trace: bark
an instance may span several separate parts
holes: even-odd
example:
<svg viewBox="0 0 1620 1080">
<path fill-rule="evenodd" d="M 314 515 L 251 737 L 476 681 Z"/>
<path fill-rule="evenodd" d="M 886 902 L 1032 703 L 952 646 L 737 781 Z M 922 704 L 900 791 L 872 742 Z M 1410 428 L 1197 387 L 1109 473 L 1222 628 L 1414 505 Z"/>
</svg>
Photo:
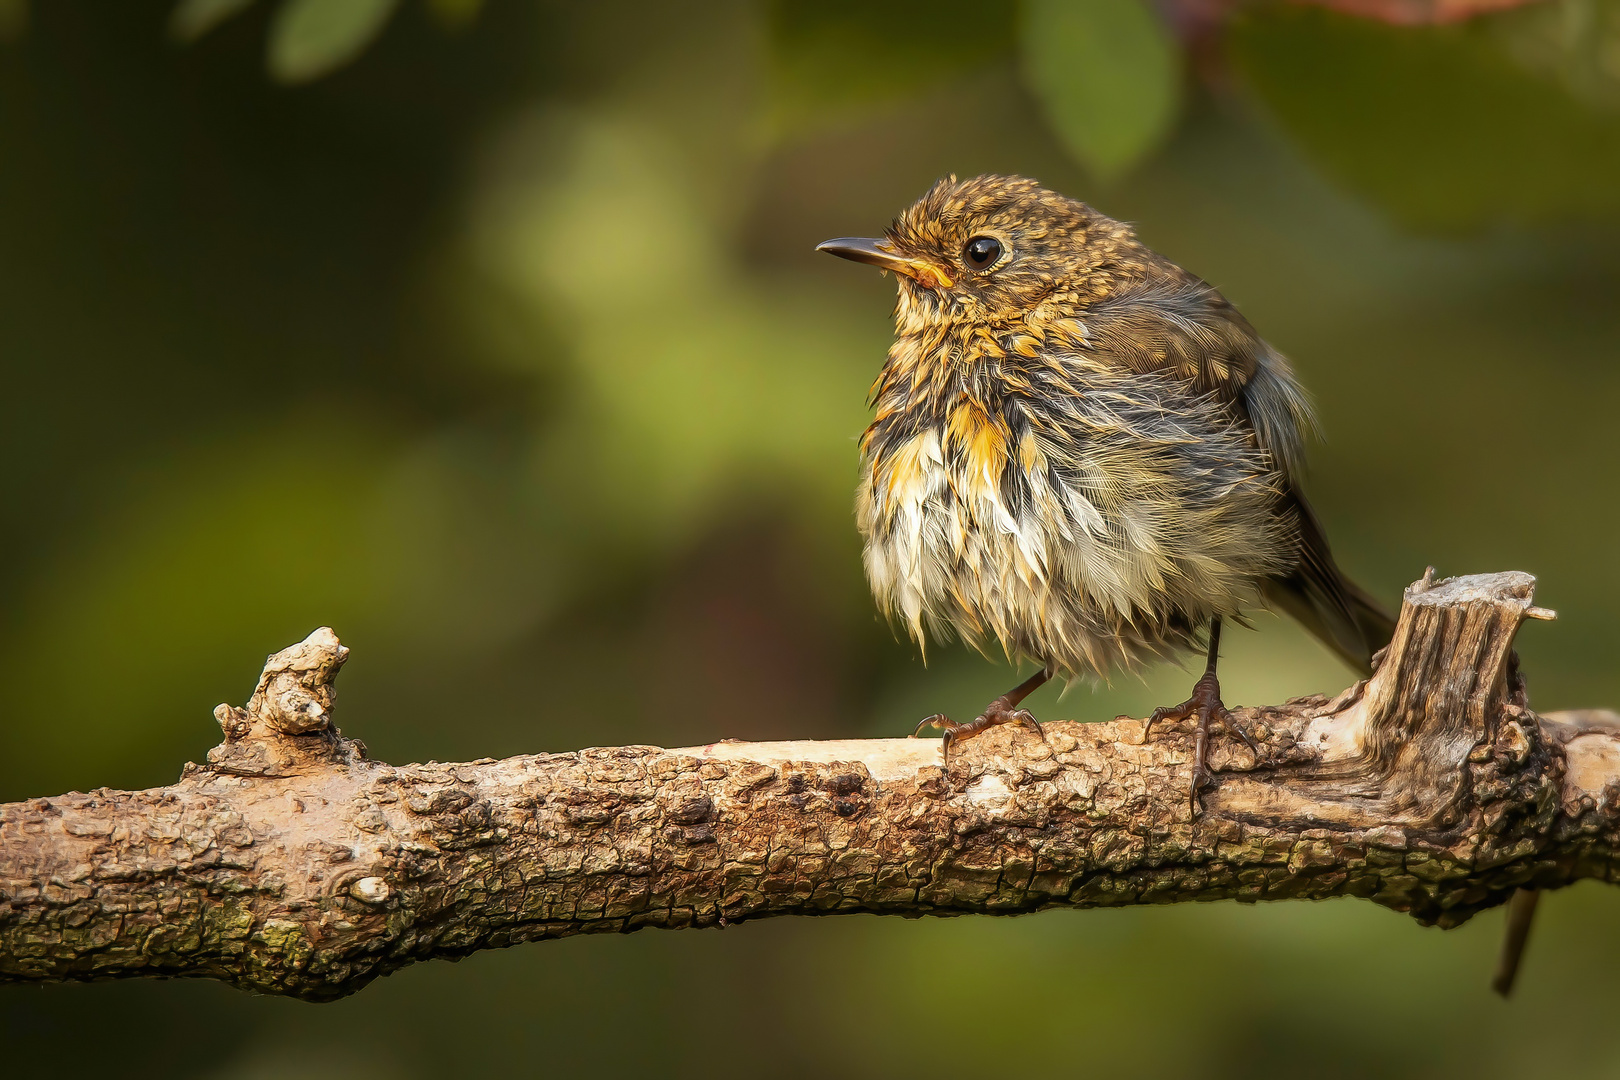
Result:
<svg viewBox="0 0 1620 1080">
<path fill-rule="evenodd" d="M 331 725 L 333 681 L 348 652 L 326 628 L 271 658 L 246 708 L 218 707 L 224 741 L 170 787 L 132 792 L 103 789 L 0 806 L 0 981 L 32 981 L 139 976 L 209 976 L 252 991 L 333 1000 L 413 961 L 580 933 L 708 926 L 783 914 L 1013 914 L 1047 907 L 1358 896 L 1440 926 L 1451 927 L 1525 889 L 1613 875 L 1620 827 L 1620 717 L 1600 711 L 1541 716 L 1530 711 L 1511 645 L 1522 619 L 1553 615 L 1532 605 L 1533 577 L 1515 572 L 1433 582 L 1432 573 L 1407 590 L 1396 636 L 1371 678 L 1339 694 L 1233 711 L 1257 739 L 1258 755 L 1229 735 L 1215 740 L 1215 781 L 1190 808 L 1190 724 L 1142 739 L 1143 721 L 1047 724 L 1045 741 L 1018 727 L 1000 727 L 960 745 L 946 775 L 938 742 L 901 739 L 603 748 L 454 764 L 384 765 Z"/>
</svg>

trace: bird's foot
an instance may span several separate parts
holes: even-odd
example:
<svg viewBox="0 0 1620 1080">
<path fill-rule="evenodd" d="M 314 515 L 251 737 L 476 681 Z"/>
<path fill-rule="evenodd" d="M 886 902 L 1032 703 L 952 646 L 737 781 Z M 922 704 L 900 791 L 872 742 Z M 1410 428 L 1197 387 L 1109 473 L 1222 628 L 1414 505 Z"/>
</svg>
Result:
<svg viewBox="0 0 1620 1080">
<path fill-rule="evenodd" d="M 1189 799 L 1192 816 L 1196 818 L 1200 811 L 1198 792 L 1211 779 L 1208 761 L 1209 738 L 1212 725 L 1217 724 L 1228 733 L 1235 734 L 1258 756 L 1259 748 L 1249 733 L 1241 727 L 1221 700 L 1219 681 L 1213 671 L 1208 671 L 1195 683 L 1191 697 L 1179 705 L 1157 708 L 1145 723 L 1142 741 L 1147 742 L 1154 725 L 1163 720 L 1179 721 L 1195 717 L 1197 722 L 1192 780 Z"/>
<path fill-rule="evenodd" d="M 1018 724 L 1031 730 L 1044 741 L 1046 737 L 1042 726 L 1028 709 L 1015 708 L 1007 696 L 995 699 L 975 720 L 965 723 L 957 723 L 943 714 L 935 714 L 926 718 L 919 723 L 912 737 L 918 737 L 924 728 L 932 726 L 943 730 L 943 754 L 945 771 L 949 772 L 953 746 L 994 726 L 1005 724 Z"/>
</svg>

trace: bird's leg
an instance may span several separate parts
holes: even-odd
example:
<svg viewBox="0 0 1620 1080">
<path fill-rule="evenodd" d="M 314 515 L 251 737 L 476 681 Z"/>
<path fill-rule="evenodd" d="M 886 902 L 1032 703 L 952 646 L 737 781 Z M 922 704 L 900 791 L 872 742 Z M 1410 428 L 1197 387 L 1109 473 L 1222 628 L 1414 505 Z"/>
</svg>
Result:
<svg viewBox="0 0 1620 1080">
<path fill-rule="evenodd" d="M 1219 721 L 1224 729 L 1239 736 L 1258 755 L 1258 747 L 1250 735 L 1238 725 L 1222 701 L 1217 673 L 1221 620 L 1218 615 L 1211 622 L 1206 670 L 1194 686 L 1191 697 L 1179 705 L 1157 708 L 1147 720 L 1143 731 L 1143 742 L 1147 741 L 1154 725 L 1161 720 L 1180 720 L 1197 716 L 1192 783 L 1189 797 L 1192 814 L 1196 818 L 1199 812 L 1198 791 L 1209 779 L 1207 760 L 1210 730 L 1213 723 Z"/>
<path fill-rule="evenodd" d="M 943 714 L 929 716 L 919 723 L 913 736 L 917 736 L 925 727 L 933 726 L 944 730 L 943 746 L 944 768 L 949 771 L 952 748 L 958 743 L 995 725 L 1017 723 L 1027 727 L 1044 740 L 1044 729 L 1029 711 L 1018 707 L 1025 698 L 1049 680 L 1053 674 L 1053 668 L 1049 665 L 1042 668 L 1011 690 L 992 701 L 976 719 L 967 723 L 956 723 Z"/>
</svg>

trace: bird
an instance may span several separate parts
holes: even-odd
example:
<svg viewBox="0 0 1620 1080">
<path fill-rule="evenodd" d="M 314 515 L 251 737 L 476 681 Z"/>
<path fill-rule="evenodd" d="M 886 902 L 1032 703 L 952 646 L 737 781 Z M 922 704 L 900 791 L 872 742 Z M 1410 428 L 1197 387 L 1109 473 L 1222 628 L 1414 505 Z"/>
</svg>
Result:
<svg viewBox="0 0 1620 1080">
<path fill-rule="evenodd" d="M 942 178 L 876 238 L 843 237 L 822 242 L 816 250 L 892 272 L 897 280 L 896 335 L 869 394 L 874 417 L 862 435 L 855 507 L 866 575 L 880 609 L 922 646 L 956 637 L 985 652 L 996 642 L 1014 663 L 1032 661 L 1039 670 L 963 724 L 937 713 L 916 726 L 941 728 L 947 774 L 954 745 L 998 724 L 1020 724 L 1044 738 L 1042 726 L 1020 703 L 1052 677 L 1095 679 L 1201 650 L 1207 663 L 1186 701 L 1153 710 L 1141 738 L 1165 721 L 1196 720 L 1190 804 L 1195 819 L 1210 776 L 1207 751 L 1215 727 L 1255 745 L 1223 703 L 1217 674 L 1222 625 L 1260 607 L 1283 610 L 1363 675 L 1395 629 L 1389 613 L 1337 566 L 1319 520 L 1302 492 L 1306 442 L 1318 432 L 1311 402 L 1288 361 L 1211 285 L 1147 247 L 1127 224 L 1019 175 Z"/>
</svg>

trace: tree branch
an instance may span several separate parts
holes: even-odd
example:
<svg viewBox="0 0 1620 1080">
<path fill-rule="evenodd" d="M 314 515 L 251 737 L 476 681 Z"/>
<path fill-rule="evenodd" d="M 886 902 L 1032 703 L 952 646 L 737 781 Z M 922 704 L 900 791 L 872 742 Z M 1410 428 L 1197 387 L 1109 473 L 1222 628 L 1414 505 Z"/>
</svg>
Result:
<svg viewBox="0 0 1620 1080">
<path fill-rule="evenodd" d="M 904 739 L 718 744 L 677 750 L 633 746 L 460 763 L 387 766 L 330 724 L 334 679 L 348 652 L 326 628 L 271 658 L 247 706 L 216 709 L 226 740 L 170 787 L 131 792 L 104 789 L 0 806 L 0 982 L 196 975 L 263 992 L 327 1001 L 414 961 L 578 933 L 706 926 L 772 915 L 1018 913 L 1046 907 L 1357 896 L 1450 927 L 1526 888 L 1614 876 L 1620 824 L 1620 717 L 1601 711 L 1539 716 L 1529 710 L 1511 644 L 1522 618 L 1552 616 L 1532 605 L 1533 577 L 1515 572 L 1434 582 L 1431 573 L 1407 590 L 1397 633 L 1372 678 L 1339 694 L 1235 711 L 1259 742 L 1258 756 L 1228 737 L 1216 741 L 1216 777 L 1195 820 L 1189 807 L 1191 736 L 1170 729 L 1143 745 L 1142 722 L 1048 723 L 1046 742 L 1016 728 L 998 728 L 962 745 L 947 777 L 935 742 Z"/>
</svg>

